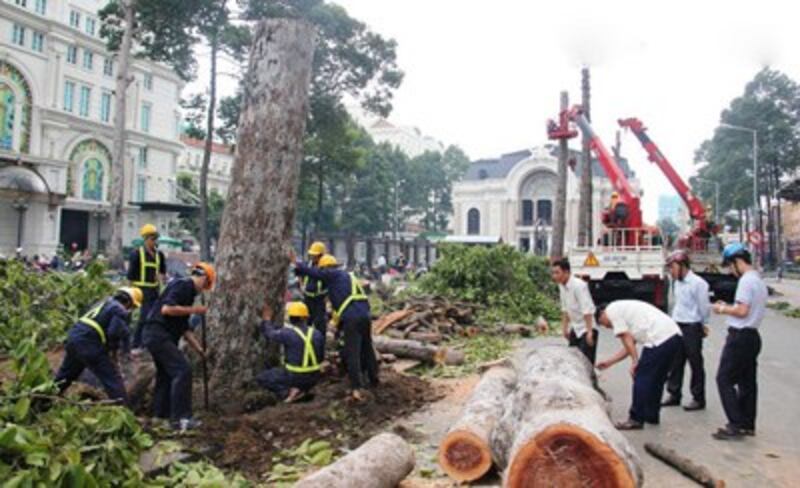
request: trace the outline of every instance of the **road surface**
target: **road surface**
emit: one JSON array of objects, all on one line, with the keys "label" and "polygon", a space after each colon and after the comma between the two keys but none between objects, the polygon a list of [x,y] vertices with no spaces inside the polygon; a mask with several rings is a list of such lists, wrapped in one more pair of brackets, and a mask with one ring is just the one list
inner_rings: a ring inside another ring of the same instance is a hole
[{"label": "road surface", "polygon": [[[644,442],[657,442],[675,449],[684,455],[709,468],[716,476],[725,480],[728,487],[800,487],[800,319],[788,318],[770,309],[761,330],[763,345],[758,369],[759,392],[757,426],[757,436],[740,441],[721,442],[712,439],[710,434],[726,422],[714,381],[725,334],[724,320],[718,316],[712,319],[710,337],[705,341],[704,348],[707,379],[707,410],[698,412],[687,412],[675,407],[662,409],[661,426],[647,426],[644,431],[625,432],[639,451],[645,472],[645,487],[673,487],[694,486],[679,473],[644,452]],[[612,412],[615,420],[625,420],[630,400],[631,381],[627,362],[600,373],[600,384],[612,398]],[[604,359],[621,345],[608,330],[602,330],[597,360]],[[792,302],[796,306],[800,306],[800,284],[784,281],[783,285],[773,285],[784,291],[786,296],[775,299]],[[688,389],[689,372],[688,365],[684,381],[684,403],[691,398]]]}]

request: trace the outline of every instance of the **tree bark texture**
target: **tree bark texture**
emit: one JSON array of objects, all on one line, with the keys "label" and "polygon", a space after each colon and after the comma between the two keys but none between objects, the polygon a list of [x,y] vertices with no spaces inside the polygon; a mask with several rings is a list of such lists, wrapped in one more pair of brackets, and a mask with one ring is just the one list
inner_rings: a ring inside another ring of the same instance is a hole
[{"label": "tree bark texture", "polygon": [[438,455],[439,464],[450,477],[459,482],[472,481],[479,479],[489,471],[492,465],[491,434],[504,412],[505,399],[512,392],[517,380],[517,375],[512,367],[493,367],[486,372],[474,389],[459,418],[449,431],[440,444]]},{"label": "tree bark texture", "polygon": [[210,239],[208,228],[208,175],[213,149],[213,139],[217,98],[216,92],[217,86],[217,63],[219,44],[219,34],[215,33],[211,38],[209,94],[209,102],[207,116],[207,128],[203,159],[201,168],[199,185],[200,199],[200,213],[199,226],[201,258],[205,261],[211,260]]},{"label": "tree bark texture", "polygon": [[445,347],[439,347],[412,340],[398,339],[389,338],[384,336],[373,336],[373,342],[378,352],[392,354],[397,357],[418,360],[430,364],[458,365],[463,364],[465,357],[463,352]]},{"label": "tree bark texture", "polygon": [[388,433],[383,433],[373,437],[359,447],[331,465],[316,472],[295,484],[293,488],[348,488],[359,487],[382,488],[394,488],[409,474],[413,471],[415,464],[415,458],[414,451],[408,443],[396,434]]},{"label": "tree bark texture", "polygon": [[111,164],[111,184],[109,190],[110,213],[109,220],[111,227],[109,243],[107,251],[110,265],[115,269],[122,269],[124,264],[123,249],[123,223],[125,183],[126,150],[126,130],[127,90],[132,80],[129,73],[135,15],[136,0],[124,0],[120,2],[125,14],[125,27],[118,55],[118,69],[115,87],[115,102],[114,125],[113,154]]},{"label": "tree bark texture", "polygon": [[[557,172],[557,185],[554,215],[551,257],[556,258],[564,256],[564,246],[566,221],[567,168],[569,156],[568,139],[560,139],[559,144],[559,158]],[[569,99],[568,94],[565,90],[560,97],[560,107],[561,111],[569,109]]]},{"label": "tree bark texture", "polygon": [[[584,133],[582,136],[582,169],[580,181],[580,198],[578,228],[578,240],[580,245],[591,246],[593,241],[593,206],[592,199],[593,195],[592,172],[592,157],[590,147],[590,141]],[[584,67],[581,72],[582,78],[582,106],[587,120],[591,121],[591,99],[590,76],[589,67]]]},{"label": "tree bark texture", "polygon": [[526,360],[513,393],[507,396],[504,415],[492,434],[492,450],[499,467],[504,468],[504,486],[512,488],[550,486],[632,487],[642,485],[642,473],[636,453],[625,437],[615,428],[610,419],[608,405],[604,397],[595,387],[595,379],[591,365],[576,349],[557,346],[544,346],[534,351]]},{"label": "tree bark texture", "polygon": [[292,235],[300,165],[305,130],[315,37],[314,27],[307,22],[291,19],[271,19],[260,22],[256,28],[247,75],[245,79],[236,157],[216,255],[218,281],[212,296],[208,316],[210,352],[210,381],[212,400],[218,406],[225,404],[236,407],[262,362],[264,346],[255,327],[260,321],[260,311],[265,303],[271,304],[276,313],[277,320],[281,320],[287,277],[287,247]]}]

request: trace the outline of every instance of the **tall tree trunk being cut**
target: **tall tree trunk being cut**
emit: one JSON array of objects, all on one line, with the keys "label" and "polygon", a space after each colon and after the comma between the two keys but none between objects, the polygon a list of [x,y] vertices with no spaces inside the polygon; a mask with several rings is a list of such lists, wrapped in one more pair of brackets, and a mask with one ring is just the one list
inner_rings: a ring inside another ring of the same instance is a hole
[{"label": "tall tree trunk being cut", "polygon": [[[590,147],[590,140],[585,133],[582,136],[582,169],[580,181],[580,197],[578,227],[578,240],[580,245],[587,246],[591,246],[593,241],[593,212],[592,157]],[[589,67],[584,67],[581,72],[582,76],[582,106],[587,120],[591,121],[590,94],[590,78]]]},{"label": "tall tree trunk being cut", "polygon": [[116,80],[115,98],[113,153],[111,165],[111,183],[109,191],[110,212],[109,221],[111,225],[109,244],[107,251],[110,264],[114,269],[122,269],[124,264],[123,249],[123,225],[125,182],[126,152],[126,131],[127,89],[132,82],[132,78],[129,73],[136,5],[136,0],[123,0],[119,3],[124,11],[125,25],[118,55],[118,68]]},{"label": "tall tree trunk being cut", "polygon": [[215,32],[210,38],[211,49],[209,89],[209,99],[206,136],[203,159],[201,168],[199,185],[200,199],[200,212],[199,227],[201,251],[201,258],[206,261],[210,260],[210,238],[208,230],[208,174],[213,148],[213,138],[215,122],[215,115],[217,100],[216,88],[217,80],[217,61],[219,45],[219,33]]},{"label": "tall tree trunk being cut", "polygon": [[293,488],[348,488],[359,487],[382,488],[394,488],[413,471],[415,464],[414,450],[407,442],[397,435],[392,433],[383,433],[373,437],[359,447],[331,465],[312,474],[295,484]]},{"label": "tall tree trunk being cut", "polygon": [[610,419],[608,405],[604,397],[596,388],[592,366],[576,349],[559,346],[544,346],[534,351],[526,360],[513,393],[508,396],[504,415],[492,434],[492,450],[499,467],[504,468],[504,486],[511,488],[563,486],[628,487],[641,486],[642,474],[637,455],[628,440],[615,428]]},{"label": "tall tree trunk being cut", "polygon": [[314,27],[305,21],[290,19],[269,19],[259,23],[255,31],[248,71],[244,83],[243,104],[239,127],[237,152],[216,255],[218,282],[212,297],[208,316],[211,358],[210,382],[213,402],[226,410],[240,409],[240,401],[261,364],[263,346],[255,329],[264,303],[271,304],[279,321],[282,317],[282,305],[287,279],[287,248],[293,232],[299,174],[305,130],[315,37]]},{"label": "tall tree trunk being cut", "polygon": [[[557,172],[557,185],[554,215],[551,257],[555,258],[564,256],[564,247],[566,220],[567,165],[569,157],[568,140],[563,138],[559,142],[559,158]],[[565,91],[561,93],[560,102],[560,107],[561,111],[569,109],[569,102],[568,93]]]},{"label": "tall tree trunk being cut", "polygon": [[491,437],[492,431],[503,415],[506,397],[512,392],[517,380],[516,372],[512,368],[504,367],[493,367],[486,372],[474,389],[459,418],[440,443],[438,455],[439,464],[450,477],[459,482],[474,481],[485,475],[492,466]]}]

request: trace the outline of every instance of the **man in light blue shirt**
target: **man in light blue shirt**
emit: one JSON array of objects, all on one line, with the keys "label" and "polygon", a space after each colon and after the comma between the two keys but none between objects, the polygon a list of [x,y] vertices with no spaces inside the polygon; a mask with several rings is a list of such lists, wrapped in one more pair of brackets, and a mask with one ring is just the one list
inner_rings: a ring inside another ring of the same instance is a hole
[{"label": "man in light blue shirt", "polygon": [[733,306],[718,301],[713,308],[716,313],[727,315],[728,334],[721,356],[717,376],[717,384],[722,404],[729,423],[711,436],[717,440],[737,440],[747,435],[755,436],[755,428],[757,397],[757,358],[761,350],[761,338],[758,330],[765,314],[768,295],[768,288],[752,265],[750,252],[740,243],[727,245],[723,252],[723,265],[731,267],[733,272],[739,278]]},{"label": "man in light blue shirt", "polygon": [[668,397],[661,406],[677,406],[681,403],[683,379],[685,365],[688,359],[691,371],[690,390],[694,400],[683,408],[687,411],[695,411],[704,409],[706,405],[705,388],[705,374],[702,350],[702,343],[705,336],[705,327],[710,315],[709,286],[707,282],[691,271],[689,256],[685,250],[677,250],[668,257],[667,261],[672,279],[673,299],[672,319],[681,327],[683,346],[679,351],[671,368],[667,385]]}]

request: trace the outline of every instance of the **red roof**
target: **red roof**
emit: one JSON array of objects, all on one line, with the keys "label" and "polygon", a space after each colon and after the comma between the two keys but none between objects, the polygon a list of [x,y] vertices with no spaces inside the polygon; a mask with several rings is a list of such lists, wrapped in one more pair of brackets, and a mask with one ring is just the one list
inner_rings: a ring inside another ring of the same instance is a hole
[{"label": "red roof", "polygon": [[[212,152],[220,154],[233,154],[233,148],[232,146],[216,142],[212,142]],[[205,148],[205,140],[198,139],[192,138],[184,135],[180,137],[182,141],[185,145],[203,149]]]}]

